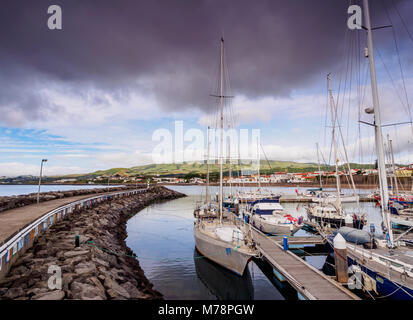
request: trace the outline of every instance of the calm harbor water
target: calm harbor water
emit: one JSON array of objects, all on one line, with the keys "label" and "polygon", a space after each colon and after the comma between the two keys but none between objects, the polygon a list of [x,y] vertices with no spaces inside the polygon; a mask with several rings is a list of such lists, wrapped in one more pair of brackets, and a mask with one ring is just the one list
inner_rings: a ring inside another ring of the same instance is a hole
[{"label": "calm harbor water", "polygon": [[[38,189],[38,185],[0,185],[0,196],[7,196],[20,195],[32,193],[37,193]],[[107,188],[107,185],[41,185],[41,192],[56,191],[62,191],[73,190],[84,189],[103,188]],[[114,186],[108,186],[111,187],[116,187]]]},{"label": "calm harbor water", "polygon": [[[127,245],[137,254],[139,262],[147,277],[154,285],[155,289],[163,293],[166,299],[268,299],[279,300],[297,298],[289,289],[283,288],[280,283],[268,278],[265,274],[269,274],[271,279],[271,270],[261,270],[260,266],[251,261],[248,267],[248,272],[241,278],[202,257],[196,252],[193,234],[193,214],[194,204],[205,196],[205,187],[199,186],[167,186],[170,188],[186,194],[188,197],[178,199],[167,202],[154,204],[144,209],[129,220],[127,227],[128,236]],[[377,231],[381,231],[381,215],[374,203],[361,203],[362,208],[367,214],[368,223],[374,223]],[[296,217],[305,216],[305,204],[291,203],[284,203],[283,207]],[[327,256],[306,256],[305,258],[308,262],[320,270],[323,266]],[[269,189],[286,194],[291,194],[295,193],[295,187],[288,188],[280,187],[269,187]],[[306,235],[306,231],[300,230],[295,235]],[[211,187],[211,194],[217,192],[218,187]],[[344,204],[344,207],[351,208],[353,204]],[[363,194],[369,190],[362,190]],[[229,188],[224,188],[227,193]]]}]

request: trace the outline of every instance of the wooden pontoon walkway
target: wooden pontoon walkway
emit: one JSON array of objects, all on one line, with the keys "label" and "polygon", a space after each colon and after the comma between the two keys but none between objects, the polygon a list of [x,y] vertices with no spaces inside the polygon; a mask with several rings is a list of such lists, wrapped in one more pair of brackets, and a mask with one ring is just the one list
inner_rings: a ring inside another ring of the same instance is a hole
[{"label": "wooden pontoon walkway", "polygon": [[342,286],[291,252],[283,250],[282,246],[277,241],[266,236],[256,229],[252,229],[252,236],[259,250],[268,262],[295,288],[305,299],[312,300],[361,300],[358,297]]}]

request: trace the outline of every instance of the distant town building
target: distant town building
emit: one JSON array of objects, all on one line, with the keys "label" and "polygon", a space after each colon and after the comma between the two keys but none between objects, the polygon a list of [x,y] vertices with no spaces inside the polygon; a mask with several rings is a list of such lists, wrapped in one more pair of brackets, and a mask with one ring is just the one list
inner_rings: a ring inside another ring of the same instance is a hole
[{"label": "distant town building", "polygon": [[412,177],[413,169],[413,168],[410,168],[410,165],[409,167],[401,168],[397,170],[396,171],[396,176],[399,177]]},{"label": "distant town building", "polygon": [[205,180],[197,177],[193,177],[195,178],[191,178],[189,181],[189,183],[194,184],[204,184],[205,182]]},{"label": "distant town building", "polygon": [[66,178],[68,179],[64,179],[56,180],[57,184],[58,183],[74,182],[78,180],[74,178]]}]

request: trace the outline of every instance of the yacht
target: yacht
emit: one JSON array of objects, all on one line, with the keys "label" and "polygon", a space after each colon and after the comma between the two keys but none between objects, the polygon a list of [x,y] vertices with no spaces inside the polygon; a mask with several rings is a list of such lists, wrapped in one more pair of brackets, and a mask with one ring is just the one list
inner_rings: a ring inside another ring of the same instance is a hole
[{"label": "yacht", "polygon": [[[323,193],[321,186],[318,193],[316,193],[317,196],[312,198],[312,201],[317,203],[307,207],[307,216],[310,221],[319,225],[323,228],[325,227],[332,228],[339,228],[343,226],[351,226],[357,229],[363,229],[366,222],[365,213],[357,214],[355,209],[351,214],[345,212],[342,206],[342,202],[359,202],[358,195],[356,195],[354,181],[351,174],[349,175],[353,189],[355,195],[343,195],[341,192],[341,183],[338,165],[338,149],[335,128],[337,120],[337,112],[336,107],[332,93],[330,73],[327,75],[328,85],[328,92],[330,100],[332,131],[332,143],[334,150],[335,167],[336,195]],[[347,156],[347,152],[344,145],[344,153],[346,157],[347,168],[350,173],[349,162]]]},{"label": "yacht", "polygon": [[369,61],[371,86],[373,101],[373,108],[364,109],[367,114],[374,114],[374,122],[371,124],[374,128],[376,152],[378,161],[378,173],[380,189],[380,198],[382,202],[381,209],[384,239],[379,239],[375,237],[373,225],[370,226],[372,238],[374,241],[374,245],[367,248],[356,242],[351,242],[349,238],[346,245],[348,261],[352,270],[361,273],[363,282],[371,284],[379,296],[387,299],[402,300],[413,300],[413,256],[411,246],[411,238],[406,237],[407,231],[395,237],[392,227],[392,218],[389,209],[389,194],[384,149],[380,109],[375,66],[372,30],[369,11],[368,0],[363,0],[365,21],[365,29],[367,33],[367,43],[368,47],[366,51]]},{"label": "yacht", "polygon": [[261,199],[253,202],[247,206],[246,211],[243,212],[243,216],[246,221],[256,228],[265,233],[273,235],[291,235],[293,234],[303,227],[303,218],[301,217],[298,219],[290,215],[277,200],[267,199]]},{"label": "yacht", "polygon": [[220,166],[219,191],[216,207],[212,211],[208,203],[204,210],[195,210],[194,214],[196,219],[194,223],[194,235],[196,248],[202,255],[223,267],[241,276],[244,274],[248,263],[252,258],[258,254],[247,225],[236,219],[234,215],[229,211],[224,211],[223,200],[223,154],[222,150],[223,142],[223,99],[227,97],[223,92],[224,76],[224,39],[221,37],[220,60],[220,93],[218,97],[220,102],[220,143],[219,162]]},{"label": "yacht", "polygon": [[332,203],[327,205],[313,205],[307,208],[307,214],[308,218],[311,222],[316,223],[323,227],[327,226],[331,228],[339,228],[343,226],[350,226],[357,229],[363,229],[365,224],[367,222],[364,215],[359,215],[355,213],[351,214],[340,212]]}]

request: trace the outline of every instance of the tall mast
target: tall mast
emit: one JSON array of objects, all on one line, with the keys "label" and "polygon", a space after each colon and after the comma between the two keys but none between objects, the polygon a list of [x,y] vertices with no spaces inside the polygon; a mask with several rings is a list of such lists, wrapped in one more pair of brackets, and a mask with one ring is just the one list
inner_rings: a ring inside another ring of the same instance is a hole
[{"label": "tall mast", "polygon": [[[354,197],[356,198],[357,204],[358,206],[359,204],[359,198],[352,174],[351,173],[351,168],[349,160],[348,155],[346,148],[342,131],[340,125],[338,126],[341,139],[343,146],[344,153],[346,162],[346,164],[348,171],[352,188],[353,188]],[[336,113],[337,115],[337,111],[335,108]],[[336,122],[339,124],[339,121]]]},{"label": "tall mast", "polygon": [[209,168],[209,159],[210,149],[209,134],[210,128],[208,125],[207,130],[207,166],[206,183],[206,204],[209,204]]},{"label": "tall mast", "polygon": [[[241,147],[241,144],[240,139],[237,141],[238,145],[238,159],[237,163],[238,167],[238,176],[239,178],[242,177],[242,170],[241,163],[242,165],[240,151]],[[245,184],[242,178],[242,183],[239,184],[239,186],[245,187]],[[240,191],[241,190],[236,191],[239,193]],[[413,190],[413,186],[412,184],[412,188]]]},{"label": "tall mast", "polygon": [[318,143],[316,143],[317,153],[318,165],[319,175],[320,185],[320,189],[322,189],[322,180],[321,169],[320,165],[319,152],[319,148]]},{"label": "tall mast", "polygon": [[258,189],[261,190],[260,175],[260,158],[259,145],[258,136],[257,139],[257,150],[258,166]]},{"label": "tall mast", "polygon": [[380,186],[382,215],[384,224],[387,229],[389,246],[393,248],[393,236],[389,211],[388,208],[389,197],[386,171],[384,157],[384,150],[382,133],[380,111],[376,75],[374,56],[374,52],[370,17],[368,0],[363,0],[364,10],[364,14],[366,22],[367,36],[368,54],[370,69],[371,84],[375,122],[375,132],[376,150],[378,161],[378,171]]},{"label": "tall mast", "polygon": [[220,223],[222,223],[223,205],[223,97],[223,67],[224,45],[224,40],[225,39],[221,38],[221,43],[220,66],[220,153],[219,157],[220,161],[220,174],[219,197],[219,207],[220,219]]},{"label": "tall mast", "polygon": [[335,136],[336,113],[335,110],[334,99],[332,94],[330,73],[327,75],[328,81],[328,87],[330,99],[331,114],[332,128],[332,138],[334,150],[335,172],[336,179],[337,195],[337,202],[339,210],[340,215],[341,213],[341,200],[340,195],[341,191],[340,184],[340,178],[338,168],[338,162],[339,160],[337,154],[337,144]]},{"label": "tall mast", "polygon": [[394,154],[393,149],[392,142],[391,138],[390,140],[388,135],[389,146],[391,155],[392,163],[392,173],[394,181],[393,187],[394,185],[395,189],[395,195],[397,199],[398,197],[399,192],[398,187],[397,178],[394,159]]},{"label": "tall mast", "polygon": [[231,148],[230,150],[231,140],[229,136],[228,138],[228,151],[229,169],[229,176],[230,192],[230,196],[232,200],[232,172],[231,155]]}]

